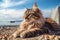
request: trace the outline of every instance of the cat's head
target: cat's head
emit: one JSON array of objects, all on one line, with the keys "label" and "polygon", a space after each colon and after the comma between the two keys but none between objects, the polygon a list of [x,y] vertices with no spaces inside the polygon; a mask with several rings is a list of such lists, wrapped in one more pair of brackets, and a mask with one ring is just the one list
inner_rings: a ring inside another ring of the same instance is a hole
[{"label": "cat's head", "polygon": [[36,20],[40,19],[42,17],[42,13],[41,12],[36,4],[37,3],[35,3],[32,8],[33,9],[27,9],[24,14],[24,19],[31,20],[33,19]]},{"label": "cat's head", "polygon": [[40,19],[40,18],[42,14],[41,14],[40,10],[36,9],[38,10],[35,11],[31,9],[27,9],[24,14],[24,19],[30,20],[31,19],[36,19],[34,20]]}]

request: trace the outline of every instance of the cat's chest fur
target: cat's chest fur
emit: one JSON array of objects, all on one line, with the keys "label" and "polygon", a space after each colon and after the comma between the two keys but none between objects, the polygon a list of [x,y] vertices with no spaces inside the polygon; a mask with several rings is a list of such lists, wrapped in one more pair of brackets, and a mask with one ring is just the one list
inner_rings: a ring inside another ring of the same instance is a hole
[{"label": "cat's chest fur", "polygon": [[26,21],[25,19],[25,27],[26,29],[37,28],[41,28],[42,27],[44,23],[44,19],[34,20],[33,19],[30,21]]}]

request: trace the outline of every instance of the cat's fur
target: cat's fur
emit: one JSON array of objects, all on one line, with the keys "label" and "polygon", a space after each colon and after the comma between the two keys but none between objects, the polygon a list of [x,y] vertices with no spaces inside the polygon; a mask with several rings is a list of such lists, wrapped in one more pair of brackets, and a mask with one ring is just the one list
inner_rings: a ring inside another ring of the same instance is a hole
[{"label": "cat's fur", "polygon": [[[20,37],[24,37],[24,33],[25,34],[29,32],[32,32],[37,30],[41,30],[39,29],[44,25],[45,21],[43,16],[40,10],[37,8],[34,10],[33,8],[31,9],[27,9],[24,14],[24,19],[21,24],[19,28],[13,35],[15,37],[17,37],[20,33]],[[22,36],[22,34],[23,34],[23,35]]]}]

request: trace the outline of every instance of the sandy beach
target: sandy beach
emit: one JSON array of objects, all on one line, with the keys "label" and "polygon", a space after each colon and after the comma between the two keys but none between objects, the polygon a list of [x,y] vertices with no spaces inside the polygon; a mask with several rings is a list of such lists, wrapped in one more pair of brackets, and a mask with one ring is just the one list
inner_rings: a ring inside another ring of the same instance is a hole
[{"label": "sandy beach", "polygon": [[[46,34],[40,35],[36,37],[28,38],[22,39],[24,38],[19,38],[19,37],[14,40],[48,40],[46,39],[55,40],[60,40],[60,29],[58,28],[56,32],[53,33],[56,35],[52,35]],[[0,40],[2,40],[2,38],[7,37],[8,38],[10,36],[17,30],[18,26],[14,26],[16,27],[0,27]],[[12,40],[12,39],[11,38],[11,40]]]}]

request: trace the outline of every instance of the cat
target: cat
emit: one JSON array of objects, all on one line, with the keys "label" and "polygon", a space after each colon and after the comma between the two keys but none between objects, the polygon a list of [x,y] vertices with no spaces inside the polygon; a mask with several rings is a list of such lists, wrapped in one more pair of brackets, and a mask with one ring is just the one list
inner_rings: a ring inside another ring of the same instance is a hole
[{"label": "cat", "polygon": [[[51,25],[53,26],[50,28],[55,28],[55,25],[57,28],[57,25],[55,21],[49,18],[45,19],[47,18],[44,18],[41,12],[41,10],[39,10],[39,9],[36,4],[37,3],[35,3],[32,9],[27,9],[24,14],[24,17],[22,18],[24,18],[19,27],[12,35],[13,36],[8,37],[10,38],[13,37],[14,39],[13,40],[18,36],[22,37],[23,38],[33,36],[37,35],[43,32],[44,31],[45,31],[44,29],[46,29],[46,31],[47,32],[51,33],[48,31],[50,31],[49,28],[50,24]],[[46,26],[48,27],[43,28],[45,27],[42,26]],[[52,23],[53,21],[53,25]],[[42,27],[43,29],[41,29]],[[52,22],[51,23],[51,21],[52,21]]]},{"label": "cat", "polygon": [[[29,32],[33,32],[32,33],[37,30],[41,30],[39,29],[44,25],[45,21],[45,20],[40,10],[35,6],[31,9],[27,9],[24,14],[24,17],[22,18],[24,18],[21,24],[20,25],[19,29],[14,33],[13,32],[13,36],[16,38],[19,34],[20,36],[20,37],[24,38],[25,36],[23,35]],[[36,4],[35,3],[35,5],[36,5]]]}]

